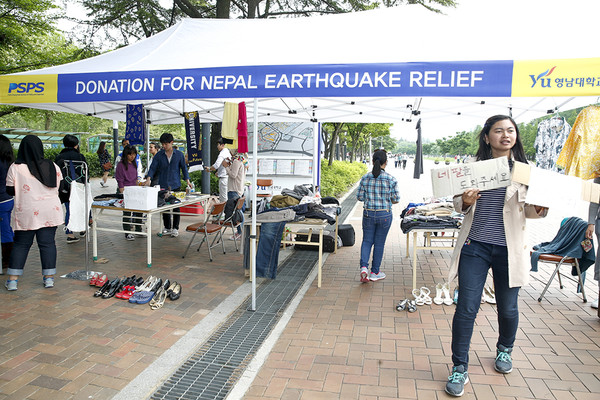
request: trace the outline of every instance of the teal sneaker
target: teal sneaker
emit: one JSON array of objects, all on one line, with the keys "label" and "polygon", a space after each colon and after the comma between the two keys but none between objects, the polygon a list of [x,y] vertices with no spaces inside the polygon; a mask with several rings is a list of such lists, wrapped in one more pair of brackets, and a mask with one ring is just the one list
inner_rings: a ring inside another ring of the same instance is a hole
[{"label": "teal sneaker", "polygon": [[468,373],[466,370],[464,365],[459,365],[452,368],[452,374],[448,377],[448,381],[445,388],[446,393],[453,396],[458,397],[462,396],[464,393],[464,388],[465,384],[469,382]]},{"label": "teal sneaker", "polygon": [[5,282],[5,286],[8,291],[16,291],[18,288],[18,280],[8,280]]},{"label": "teal sneaker", "polygon": [[495,370],[501,373],[506,374],[510,373],[513,369],[512,364],[512,360],[511,355],[513,348],[508,348],[498,343],[497,354],[494,366]]},{"label": "teal sneaker", "polygon": [[385,279],[386,276],[385,273],[380,271],[378,274],[374,274],[372,271],[369,277],[370,282],[371,281],[375,281]]}]

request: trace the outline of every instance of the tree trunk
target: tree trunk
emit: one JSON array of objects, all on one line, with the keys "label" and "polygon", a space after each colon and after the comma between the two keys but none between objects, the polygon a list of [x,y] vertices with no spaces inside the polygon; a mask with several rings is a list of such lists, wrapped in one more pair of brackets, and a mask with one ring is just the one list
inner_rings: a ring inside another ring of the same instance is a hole
[{"label": "tree trunk", "polygon": [[229,19],[230,15],[230,6],[231,0],[217,0],[216,5],[216,18],[227,19]]},{"label": "tree trunk", "polygon": [[257,17],[258,9],[258,4],[259,4],[261,0],[249,0],[247,1],[248,5],[248,14],[247,19],[252,19]]},{"label": "tree trunk", "polygon": [[52,120],[52,112],[50,111],[45,111],[44,114],[45,122],[44,124],[45,128],[43,129],[47,130],[50,130],[50,128]]}]

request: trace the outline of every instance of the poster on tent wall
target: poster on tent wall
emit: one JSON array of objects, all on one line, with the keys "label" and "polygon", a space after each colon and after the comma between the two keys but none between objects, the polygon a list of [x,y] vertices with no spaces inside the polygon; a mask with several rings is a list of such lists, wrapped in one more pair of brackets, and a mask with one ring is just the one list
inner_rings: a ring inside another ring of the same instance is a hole
[{"label": "poster on tent wall", "polygon": [[125,139],[127,139],[131,145],[145,145],[145,129],[144,108],[142,104],[138,104],[134,105],[128,104],[126,107],[126,128]]},{"label": "poster on tent wall", "polygon": [[[248,124],[248,146],[251,150],[256,137],[259,161],[258,166],[258,177],[272,179],[274,193],[278,193],[285,188],[293,189],[294,185],[312,184],[312,174],[314,145],[313,134],[314,124],[310,122],[259,122],[257,135],[253,134],[253,124]],[[247,175],[247,180],[251,179],[251,168]],[[252,153],[250,155],[250,163],[254,162]]]},{"label": "poster on tent wall", "polygon": [[201,150],[202,140],[199,119],[199,115],[197,111],[184,113],[186,135],[187,147],[187,160],[190,170],[195,170],[194,166],[198,167],[202,165],[202,159]]}]

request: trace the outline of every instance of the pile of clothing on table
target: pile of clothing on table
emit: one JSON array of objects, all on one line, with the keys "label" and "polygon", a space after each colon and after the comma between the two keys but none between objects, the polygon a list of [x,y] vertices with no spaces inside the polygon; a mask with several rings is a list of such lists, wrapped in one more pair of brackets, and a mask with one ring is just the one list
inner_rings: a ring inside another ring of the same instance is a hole
[{"label": "pile of clothing on table", "polygon": [[428,229],[436,230],[450,228],[460,228],[464,215],[455,211],[453,203],[445,198],[440,199],[433,199],[426,203],[409,203],[407,207],[401,212],[401,229],[403,233],[407,233],[414,229]]}]

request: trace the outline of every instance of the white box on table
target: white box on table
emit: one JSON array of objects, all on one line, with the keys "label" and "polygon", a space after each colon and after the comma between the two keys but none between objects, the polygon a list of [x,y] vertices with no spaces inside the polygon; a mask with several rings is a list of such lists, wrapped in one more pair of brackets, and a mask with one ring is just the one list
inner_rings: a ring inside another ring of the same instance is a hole
[{"label": "white box on table", "polygon": [[157,207],[157,200],[159,189],[160,188],[144,186],[128,186],[124,188],[124,204],[125,208],[140,210],[149,210]]}]

